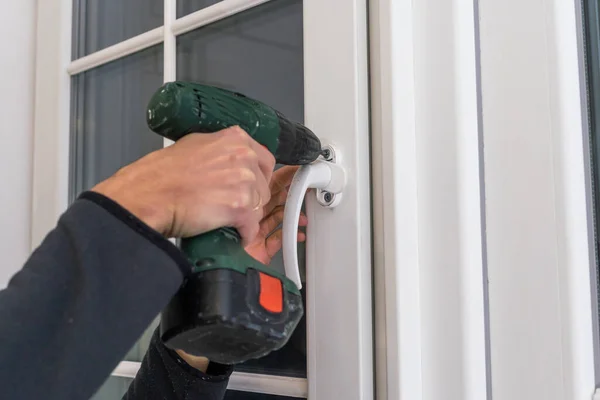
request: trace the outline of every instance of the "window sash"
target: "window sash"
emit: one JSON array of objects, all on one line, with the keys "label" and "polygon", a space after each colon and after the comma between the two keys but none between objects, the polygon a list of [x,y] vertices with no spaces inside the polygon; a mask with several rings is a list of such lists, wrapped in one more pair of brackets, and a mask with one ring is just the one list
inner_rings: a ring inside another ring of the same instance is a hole
[{"label": "window sash", "polygon": [[[348,169],[349,192],[345,193],[343,202],[333,211],[322,208],[311,197],[307,201],[307,213],[312,222],[307,233],[307,274],[308,398],[369,399],[373,397],[373,363],[371,281],[369,149],[367,41],[367,0],[304,0],[305,92],[305,122],[319,133],[325,143],[332,143]],[[38,3],[37,67],[32,232],[32,248],[37,247],[48,231],[53,228],[58,217],[68,206],[69,162],[70,77],[90,69],[159,43],[164,43],[165,80],[175,79],[175,38],[179,35],[263,3],[268,0],[226,0],[176,20],[174,0],[165,0],[165,25],[71,62],[72,18],[71,0],[54,0]],[[336,21],[336,30],[331,30],[331,21]]]},{"label": "window sash", "polygon": [[[581,1],[479,0],[470,3],[457,0],[371,0],[371,57],[376,313],[378,397],[417,400],[438,398],[467,399],[590,399],[598,380],[597,286],[590,170]],[[451,268],[456,275],[444,275],[444,268]],[[466,256],[456,259],[457,248]]]}]

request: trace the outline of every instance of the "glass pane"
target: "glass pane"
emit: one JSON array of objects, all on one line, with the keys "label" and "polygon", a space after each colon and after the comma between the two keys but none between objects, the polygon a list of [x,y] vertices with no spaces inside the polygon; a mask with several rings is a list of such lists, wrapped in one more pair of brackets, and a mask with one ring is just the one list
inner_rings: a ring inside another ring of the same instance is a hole
[{"label": "glass pane", "polygon": [[[586,0],[583,2],[584,8],[584,16],[587,70],[588,93],[591,155],[592,161],[592,173],[594,190],[594,209],[596,240],[596,259],[600,251],[600,241],[598,237],[598,219],[600,215],[600,16],[600,4],[596,1]],[[600,264],[597,263],[595,274],[596,278],[596,327],[595,331],[596,347],[596,353],[600,347],[598,340],[598,333],[600,330],[600,316],[597,314],[600,309]]]},{"label": "glass pane", "polygon": [[73,59],[84,56],[163,25],[164,15],[163,0],[74,0],[73,27]]},{"label": "glass pane", "polygon": [[283,396],[269,395],[258,393],[235,391],[227,390],[224,400],[296,400],[299,398],[285,397]]},{"label": "glass pane", "polygon": [[132,381],[130,378],[114,377],[111,376],[102,386],[97,392],[90,400],[120,400],[127,391],[129,386]]},{"label": "glass pane", "polygon": [[177,19],[187,15],[215,4],[223,0],[177,0]]},{"label": "glass pane", "polygon": [[149,347],[153,333],[154,334],[155,329],[159,326],[160,321],[160,317],[158,315],[150,326],[146,330],[127,354],[124,358],[124,361],[135,361],[139,362],[143,360],[145,354]]},{"label": "glass pane", "polygon": [[[303,35],[302,2],[298,0],[281,2],[273,1],[179,37],[177,45],[177,79],[209,84],[240,92],[269,104],[292,119],[302,122],[304,113],[303,72]],[[239,366],[236,370],[274,374],[306,377],[305,319],[303,319],[291,340],[283,349],[264,358]],[[282,258],[279,254],[271,265],[283,272]],[[299,250],[302,266],[304,265],[304,247],[300,245]]]},{"label": "glass pane", "polygon": [[[90,188],[102,180],[110,176],[120,168],[153,151],[163,147],[163,139],[149,130],[146,124],[146,106],[152,94],[162,84],[163,78],[162,64],[163,53],[161,44],[74,77],[72,83],[71,179],[70,191],[72,200],[81,192]],[[130,380],[121,378],[110,378],[98,393],[95,399],[119,399],[128,387]],[[158,323],[158,318],[142,336],[125,357],[126,361],[141,361],[147,349],[152,334]]]},{"label": "glass pane", "polygon": [[162,84],[162,76],[163,50],[159,45],[73,77],[72,107],[71,198],[110,176],[120,168],[163,146],[163,138],[149,130],[146,124],[145,112],[147,104],[154,91]]}]

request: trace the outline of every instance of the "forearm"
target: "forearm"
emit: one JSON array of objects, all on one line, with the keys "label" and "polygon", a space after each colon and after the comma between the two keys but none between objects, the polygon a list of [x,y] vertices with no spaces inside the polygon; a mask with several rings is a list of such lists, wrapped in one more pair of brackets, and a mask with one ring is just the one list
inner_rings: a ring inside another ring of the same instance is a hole
[{"label": "forearm", "polygon": [[[177,289],[182,281],[184,264],[168,246],[168,241],[156,236],[143,224],[119,207],[96,197],[96,203],[89,200],[78,200],[62,217],[57,226],[32,255],[22,270],[14,276],[6,289],[0,292],[0,359],[4,368],[0,369],[0,380],[5,398],[42,398],[47,399],[90,398]],[[35,384],[23,383],[33,379]]]}]

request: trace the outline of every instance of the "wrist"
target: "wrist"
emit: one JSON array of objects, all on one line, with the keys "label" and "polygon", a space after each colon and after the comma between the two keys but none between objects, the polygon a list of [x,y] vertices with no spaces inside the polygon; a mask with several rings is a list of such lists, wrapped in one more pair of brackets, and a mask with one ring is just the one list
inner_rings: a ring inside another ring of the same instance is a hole
[{"label": "wrist", "polygon": [[193,356],[186,353],[182,350],[176,350],[176,352],[179,356],[182,359],[189,365],[194,368],[204,373],[206,373],[210,362],[208,358],[204,357],[197,356]]},{"label": "wrist", "polygon": [[135,185],[131,185],[125,180],[118,177],[112,177],[95,186],[90,190],[104,196],[114,201],[144,223],[154,230],[165,236],[170,225],[170,220],[168,216],[168,207],[162,206],[160,201],[153,200],[142,191],[136,189]]}]

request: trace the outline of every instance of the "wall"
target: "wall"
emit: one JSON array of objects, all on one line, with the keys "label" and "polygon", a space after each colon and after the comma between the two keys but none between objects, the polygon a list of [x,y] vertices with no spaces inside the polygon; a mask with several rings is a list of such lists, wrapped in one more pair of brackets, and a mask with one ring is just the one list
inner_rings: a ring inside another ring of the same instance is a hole
[{"label": "wall", "polygon": [[0,102],[0,121],[2,121],[0,135],[3,144],[0,148],[0,225],[2,229],[0,236],[0,287],[4,287],[10,278],[22,265],[30,251],[33,129],[34,73],[36,0],[32,0],[4,1],[0,15],[0,37],[5,38],[0,43],[0,86],[3,92]]}]

